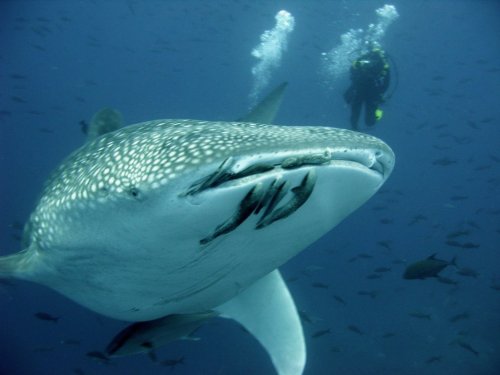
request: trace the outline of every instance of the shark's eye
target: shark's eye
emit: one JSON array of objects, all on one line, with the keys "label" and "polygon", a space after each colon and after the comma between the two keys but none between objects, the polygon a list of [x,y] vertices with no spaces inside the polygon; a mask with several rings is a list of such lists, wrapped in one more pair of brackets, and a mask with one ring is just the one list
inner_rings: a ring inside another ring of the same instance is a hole
[{"label": "shark's eye", "polygon": [[103,187],[99,189],[98,190],[97,192],[100,197],[106,197],[109,193],[109,189],[107,187]]}]

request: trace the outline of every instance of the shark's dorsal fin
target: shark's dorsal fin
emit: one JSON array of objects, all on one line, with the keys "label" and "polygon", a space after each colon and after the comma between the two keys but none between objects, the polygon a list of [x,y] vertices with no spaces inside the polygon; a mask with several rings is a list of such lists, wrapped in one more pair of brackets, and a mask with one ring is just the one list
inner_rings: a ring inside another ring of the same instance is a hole
[{"label": "shark's dorsal fin", "polygon": [[256,338],[264,347],[270,356],[279,375],[301,375],[305,366],[306,354],[303,332],[299,316],[289,291],[278,270],[275,270],[229,301],[215,309],[224,317],[236,320]]},{"label": "shark's dorsal fin", "polygon": [[256,105],[252,109],[250,112],[237,121],[259,123],[272,124],[278,111],[282,101],[284,91],[288,84],[287,82],[283,82],[277,87],[261,101]]}]

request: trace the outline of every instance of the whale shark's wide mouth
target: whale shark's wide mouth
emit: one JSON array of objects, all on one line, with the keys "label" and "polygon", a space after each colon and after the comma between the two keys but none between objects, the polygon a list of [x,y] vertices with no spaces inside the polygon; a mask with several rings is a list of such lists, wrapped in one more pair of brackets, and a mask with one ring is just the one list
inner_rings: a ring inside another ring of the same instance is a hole
[{"label": "whale shark's wide mouth", "polygon": [[214,172],[194,182],[183,195],[185,196],[198,194],[206,190],[221,187],[227,183],[271,172],[280,172],[308,167],[324,167],[341,164],[368,170],[380,176],[381,180],[385,180],[390,174],[394,165],[394,158],[393,153],[379,149],[352,149],[345,148],[333,150],[329,149],[318,152],[310,151],[298,153],[290,152],[271,154],[261,154],[257,156],[235,157],[227,157]]}]

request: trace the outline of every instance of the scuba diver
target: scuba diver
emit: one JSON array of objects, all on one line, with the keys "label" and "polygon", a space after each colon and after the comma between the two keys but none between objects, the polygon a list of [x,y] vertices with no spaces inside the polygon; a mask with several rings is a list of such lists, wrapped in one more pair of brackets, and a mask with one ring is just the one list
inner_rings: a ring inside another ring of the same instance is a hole
[{"label": "scuba diver", "polygon": [[390,71],[388,61],[383,50],[378,47],[372,47],[369,52],[364,54],[353,62],[350,71],[351,84],[344,94],[344,99],[351,107],[351,113],[350,122],[353,130],[358,130],[358,122],[363,104],[365,107],[365,123],[369,126],[373,126],[381,118],[383,113],[379,106],[384,102],[384,94],[388,89],[390,82]]}]

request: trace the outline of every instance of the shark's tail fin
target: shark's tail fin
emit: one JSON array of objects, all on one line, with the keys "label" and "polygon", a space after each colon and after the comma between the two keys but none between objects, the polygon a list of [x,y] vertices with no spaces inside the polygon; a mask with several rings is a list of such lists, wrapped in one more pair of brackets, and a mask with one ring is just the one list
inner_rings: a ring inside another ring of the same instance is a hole
[{"label": "shark's tail fin", "polygon": [[23,250],[23,251],[9,255],[5,256],[0,256],[0,279],[11,278],[25,278],[22,276],[27,270],[30,257],[28,250]]}]

